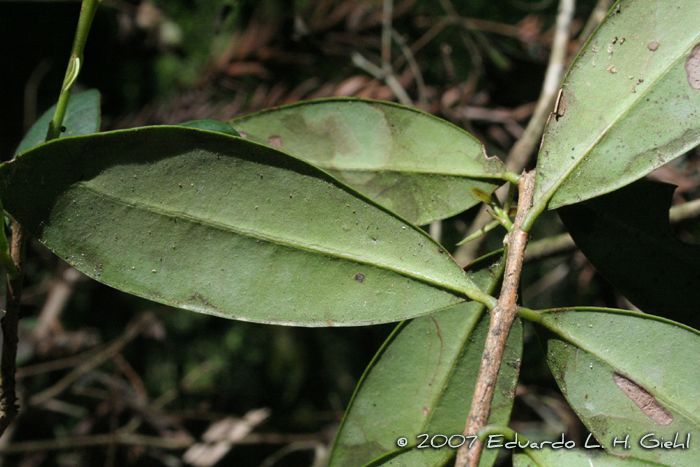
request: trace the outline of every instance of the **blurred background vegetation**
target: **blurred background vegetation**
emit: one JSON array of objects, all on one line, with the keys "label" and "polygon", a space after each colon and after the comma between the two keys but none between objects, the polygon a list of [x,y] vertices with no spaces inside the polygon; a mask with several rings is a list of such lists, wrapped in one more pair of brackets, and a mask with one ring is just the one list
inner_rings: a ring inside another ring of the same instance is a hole
[{"label": "blurred background vegetation", "polygon": [[[83,277],[35,241],[29,246],[19,360],[21,415],[0,440],[1,464],[11,466],[302,466],[321,466],[361,373],[394,326],[315,329],[279,327],[231,321],[170,308],[127,295]],[[103,103],[102,130],[212,118],[226,120],[245,113],[300,100],[334,96],[354,96],[402,102],[440,116],[472,132],[486,144],[489,152],[504,157],[522,134],[538,98],[549,57],[558,2],[551,0],[393,0],[391,46],[382,50],[382,19],[388,0],[105,0],[95,17],[77,87],[101,90]],[[0,57],[3,91],[0,95],[0,158],[9,160],[27,128],[57,99],[81,4],[75,1],[0,1]],[[574,305],[629,306],[576,251],[528,264],[524,273],[524,301],[532,308]],[[579,443],[585,432],[559,393],[529,333],[512,426],[535,440],[565,434]],[[431,229],[452,252],[476,214],[474,209]],[[611,1],[579,0],[570,32],[569,61],[582,45],[576,40],[597,6]],[[693,157],[666,170],[666,176],[689,192],[698,188]],[[555,214],[547,214],[534,238],[555,235],[563,230]],[[502,238],[496,235],[483,251],[498,248]],[[383,62],[394,79],[381,74]]]}]

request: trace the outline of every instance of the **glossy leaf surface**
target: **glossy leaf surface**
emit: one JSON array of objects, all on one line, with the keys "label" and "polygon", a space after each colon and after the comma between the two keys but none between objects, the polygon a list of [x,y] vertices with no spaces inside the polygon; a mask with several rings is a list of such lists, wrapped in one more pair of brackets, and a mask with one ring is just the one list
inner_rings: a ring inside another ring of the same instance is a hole
[{"label": "glossy leaf surface", "polygon": [[504,164],[496,157],[488,158],[480,142],[462,129],[421,111],[389,103],[356,99],[329,99],[291,105],[238,118],[229,123],[252,140],[273,146],[322,168],[350,186],[417,225],[421,225],[462,212],[478,202],[471,193],[471,188],[476,187],[491,192],[504,182],[493,178],[506,171]]},{"label": "glossy leaf surface", "polygon": [[549,201],[549,209],[598,196],[629,184],[700,143],[700,89],[691,78],[700,70],[700,27],[688,18],[700,18],[700,2],[693,0],[662,2],[655,0],[629,0],[618,3],[588,42],[572,66],[563,84],[563,91],[557,115],[552,117],[546,128],[544,143],[538,159],[535,203],[540,205]]},{"label": "glossy leaf surface", "polygon": [[563,449],[555,450],[546,448],[546,449],[531,450],[527,453],[518,453],[514,454],[513,463],[513,467],[560,467],[564,466],[569,467],[662,467],[664,465],[631,457],[622,457],[595,450],[573,450]]},{"label": "glossy leaf surface", "polygon": [[[61,133],[61,137],[77,136],[91,134],[99,131],[100,119],[100,93],[96,90],[88,90],[71,96],[67,107],[63,125],[67,130]],[[49,109],[36,121],[20,143],[15,153],[15,155],[26,151],[43,143],[44,143],[49,124],[53,117],[56,107],[55,105]]]},{"label": "glossy leaf surface", "polygon": [[38,147],[0,168],[0,194],[7,210],[34,235],[72,265],[97,280],[131,293],[174,306],[225,317],[262,322],[307,325],[349,325],[392,321],[423,314],[465,301],[462,292],[473,284],[463,271],[438,244],[421,231],[306,163],[271,148],[228,135],[182,127],[149,127],[54,141]]},{"label": "glossy leaf surface", "polygon": [[[696,466],[700,455],[700,446],[696,441],[700,436],[700,368],[694,356],[700,354],[700,334],[690,328],[653,316],[617,310],[597,309],[560,309],[542,313],[537,331],[541,342],[545,346],[548,363],[564,395],[583,422],[607,451],[673,466]],[[666,442],[676,443],[676,448],[649,448],[662,439]],[[691,441],[688,449],[681,448],[687,441],[689,435]],[[623,442],[627,435],[628,442],[626,450]],[[615,437],[620,443],[614,447]]]},{"label": "glossy leaf surface", "polygon": [[647,180],[641,180],[614,192],[578,204],[559,208],[558,213],[578,246],[599,272],[638,307],[646,312],[666,317],[698,329],[700,325],[700,246],[687,244],[678,239],[671,231],[669,220],[669,210],[675,186]]},{"label": "glossy leaf surface", "polygon": [[[426,432],[431,437],[445,433],[449,438],[437,437],[432,443],[439,445],[446,443],[451,435],[458,435],[463,431],[479,368],[488,327],[489,316],[479,304],[472,302],[400,324],[375,357],[359,384],[336,439],[330,462],[330,467],[375,466],[444,466],[455,456],[456,449],[415,448],[425,439],[416,437]],[[522,326],[518,319],[510,335],[497,385],[490,423],[508,423],[513,401],[522,351]],[[469,270],[475,282],[486,291],[492,292],[499,281],[502,272],[488,260],[483,260]],[[486,451],[482,457],[481,466],[493,465],[498,450]],[[398,447],[396,441],[405,437],[409,445],[404,450]],[[458,436],[449,441],[451,445],[458,446],[462,440]],[[424,446],[432,445],[429,439]]]}]

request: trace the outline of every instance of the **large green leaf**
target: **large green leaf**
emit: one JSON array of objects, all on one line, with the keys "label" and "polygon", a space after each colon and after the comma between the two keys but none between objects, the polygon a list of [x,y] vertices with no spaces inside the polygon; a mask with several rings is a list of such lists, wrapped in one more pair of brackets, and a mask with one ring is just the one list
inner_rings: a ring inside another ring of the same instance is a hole
[{"label": "large green leaf", "polygon": [[350,186],[417,225],[421,225],[462,212],[478,202],[471,194],[471,188],[475,187],[491,192],[503,182],[498,180],[507,169],[499,159],[486,156],[484,148],[478,140],[460,128],[423,112],[391,103],[356,99],[328,99],[290,105],[238,118],[228,122],[252,140],[273,146],[322,168]]},{"label": "large green leaf", "polygon": [[672,234],[669,222],[669,210],[675,186],[647,180],[641,180],[614,192],[579,204],[559,208],[558,213],[577,244],[596,269],[637,306],[646,312],[663,316],[700,329],[700,247],[684,243]]},{"label": "large green leaf", "polygon": [[[100,119],[100,93],[96,90],[90,90],[72,95],[69,101],[64,119],[63,125],[67,130],[61,133],[61,137],[84,135],[90,134],[99,131]],[[56,108],[56,104],[49,109],[37,120],[23,139],[16,150],[15,155],[26,151],[40,144],[44,143],[49,124],[52,119]]]},{"label": "large green leaf", "polygon": [[638,459],[631,457],[623,457],[594,450],[569,450],[565,449],[557,450],[546,448],[537,450],[531,449],[527,454],[523,453],[514,454],[513,467],[628,467],[663,467],[663,465],[653,462]]},{"label": "large green leaf", "polygon": [[[462,440],[459,436],[464,429],[478,372],[488,328],[489,315],[479,303],[471,302],[400,324],[375,357],[359,384],[336,439],[329,465],[333,467],[372,466],[443,466],[455,455],[456,449],[415,448],[424,438],[417,435],[427,433],[431,438],[436,435],[447,435],[447,439],[438,436],[432,444],[441,445],[452,435],[459,435],[450,441],[453,446],[458,446]],[[504,424],[508,422],[513,401],[522,351],[522,326],[518,319],[512,329],[497,384],[490,422]],[[494,290],[502,274],[501,264],[492,265],[488,259],[472,266],[469,272],[475,283],[490,293]],[[498,450],[484,452],[480,466],[493,465]],[[403,450],[398,447],[396,441],[404,437],[408,444]]]},{"label": "large green leaf", "polygon": [[[700,444],[696,442],[700,435],[700,369],[696,357],[700,352],[700,333],[684,326],[654,316],[616,310],[582,308],[554,310],[542,313],[537,329],[546,352],[549,365],[563,393],[582,421],[607,451],[673,466],[695,467],[700,457]],[[647,448],[662,438],[666,442],[676,442],[676,449]],[[691,441],[688,448],[678,447],[680,443],[686,443],[689,435]],[[627,450],[623,444],[627,438]]]},{"label": "large green leaf", "polygon": [[315,167],[271,148],[228,135],[184,127],[150,127],[57,140],[33,149],[0,168],[0,194],[8,211],[33,234],[64,259],[93,278],[128,292],[174,306],[220,316],[262,322],[316,326],[363,324],[392,321],[424,314],[465,301],[464,291],[475,286],[449,255],[425,233],[360,195]]},{"label": "large green leaf", "polygon": [[700,87],[693,77],[700,74],[700,26],[693,19],[700,18],[700,3],[696,0],[663,1],[653,0],[623,0],[618,2],[578,56],[565,79],[558,114],[551,119],[545,131],[544,143],[538,159],[535,201],[541,209],[549,200],[549,209],[574,203],[606,193],[630,183],[700,143]]}]

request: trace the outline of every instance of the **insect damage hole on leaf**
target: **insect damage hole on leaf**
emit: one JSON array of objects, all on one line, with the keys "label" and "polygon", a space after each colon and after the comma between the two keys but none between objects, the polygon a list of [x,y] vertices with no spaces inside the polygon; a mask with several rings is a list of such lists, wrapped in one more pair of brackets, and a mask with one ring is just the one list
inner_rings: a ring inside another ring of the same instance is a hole
[{"label": "insect damage hole on leaf", "polygon": [[616,385],[640,408],[642,412],[658,424],[662,426],[670,425],[674,420],[673,416],[662,404],[657,401],[655,397],[643,388],[620,373],[616,372],[612,374]]}]

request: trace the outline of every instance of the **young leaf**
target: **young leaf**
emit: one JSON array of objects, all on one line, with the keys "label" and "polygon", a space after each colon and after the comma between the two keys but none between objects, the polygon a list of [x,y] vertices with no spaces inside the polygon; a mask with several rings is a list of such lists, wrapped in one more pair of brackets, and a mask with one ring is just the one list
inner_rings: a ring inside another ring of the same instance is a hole
[{"label": "young leaf", "polygon": [[421,225],[462,212],[478,202],[470,193],[474,186],[489,193],[504,182],[499,180],[508,169],[497,157],[487,157],[484,148],[478,140],[460,128],[421,111],[390,103],[356,99],[327,99],[295,104],[234,119],[229,123],[255,141],[270,145],[309,162],[327,171],[348,185],[417,225]]},{"label": "young leaf", "polygon": [[[609,452],[679,467],[696,466],[700,453],[700,446],[696,441],[700,435],[700,369],[694,356],[700,354],[700,333],[684,326],[653,316],[618,310],[581,308],[553,310],[541,313],[541,319],[536,328],[541,341],[545,347],[548,363],[564,395],[583,422],[603,447]],[[671,443],[672,447],[655,444],[658,442]]]},{"label": "young leaf", "polygon": [[688,19],[700,17],[700,2],[693,0],[662,2],[655,0],[619,1],[578,56],[565,79],[560,102],[545,131],[544,143],[538,159],[535,204],[541,208],[548,202],[551,209],[598,196],[629,184],[695,146],[700,140],[700,89],[692,79],[700,70],[700,30],[696,22]]},{"label": "young leaf", "polygon": [[479,292],[464,272],[434,240],[418,229],[345,186],[319,169],[267,146],[224,134],[183,127],[149,127],[53,141],[26,153],[0,168],[0,194],[7,210],[30,232],[65,260],[93,278],[124,291],[170,305],[219,316],[262,322],[316,326],[366,324],[393,321],[424,314],[465,301],[467,291]]},{"label": "young leaf", "polygon": [[598,271],[638,307],[646,312],[666,317],[700,329],[700,314],[698,308],[700,300],[700,247],[684,243],[672,234],[669,222],[669,210],[675,186],[647,180],[641,180],[614,192],[579,204],[559,208],[558,213],[576,243]]},{"label": "young leaf", "polygon": [[[66,112],[63,125],[67,130],[61,134],[61,137],[84,135],[99,132],[100,118],[100,93],[93,89],[72,95],[69,101]],[[56,106],[54,105],[49,109],[36,121],[20,143],[14,155],[19,154],[39,145],[44,143],[49,124],[53,117]]]},{"label": "young leaf", "polygon": [[515,453],[513,459],[513,467],[560,467],[564,466],[569,467],[664,467],[664,465],[627,456],[623,457],[595,450],[570,450],[564,449],[556,450],[545,448],[543,449],[531,450],[526,453]]},{"label": "young leaf", "polygon": [[[489,315],[479,303],[471,302],[400,324],[375,357],[359,384],[336,439],[329,465],[335,467],[394,465],[423,467],[446,465],[456,453],[456,449],[417,448],[425,438],[417,435],[428,434],[430,438],[442,434],[448,438],[438,436],[432,443],[439,445],[449,441],[452,446],[459,446],[478,372],[488,328]],[[508,422],[512,406],[522,350],[522,326],[518,319],[511,332],[497,385],[490,422],[504,424]],[[493,259],[489,258],[471,266],[469,272],[474,282],[490,294],[501,280],[502,264],[490,266]],[[498,450],[489,450],[482,455],[481,466],[493,466]],[[402,450],[397,441],[405,437],[407,444]],[[432,446],[429,438],[423,446]]]}]

